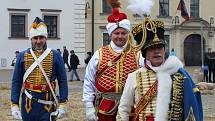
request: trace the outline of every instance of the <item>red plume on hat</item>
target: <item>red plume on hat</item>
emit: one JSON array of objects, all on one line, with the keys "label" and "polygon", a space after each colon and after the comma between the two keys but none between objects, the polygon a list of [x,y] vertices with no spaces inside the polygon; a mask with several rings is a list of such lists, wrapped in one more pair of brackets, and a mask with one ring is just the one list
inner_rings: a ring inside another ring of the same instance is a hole
[{"label": "red plume on hat", "polygon": [[117,0],[107,0],[107,1],[110,5],[112,8],[112,16],[111,14],[108,18],[108,22],[111,23],[116,23],[124,19],[128,19],[127,18],[126,14],[122,13],[120,13],[118,8],[120,7],[120,2]]}]

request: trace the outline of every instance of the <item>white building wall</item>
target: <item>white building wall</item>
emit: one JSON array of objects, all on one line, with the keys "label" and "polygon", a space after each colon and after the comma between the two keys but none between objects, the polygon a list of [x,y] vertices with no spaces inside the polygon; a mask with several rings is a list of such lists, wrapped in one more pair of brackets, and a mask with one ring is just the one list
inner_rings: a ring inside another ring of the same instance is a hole
[{"label": "white building wall", "polygon": [[[85,50],[85,38],[84,33],[85,35],[84,14],[85,0],[41,0],[37,1],[33,0],[2,0],[0,6],[0,16],[1,20],[0,25],[0,69],[9,69],[11,68],[10,64],[15,55],[14,52],[17,50],[21,51],[31,47],[31,44],[29,39],[9,39],[10,33],[10,12],[12,11],[8,11],[8,8],[15,9],[30,9],[30,11],[26,12],[27,14],[27,24],[28,22],[27,33],[31,23],[32,23],[36,16],[41,17],[41,19],[44,13],[41,9],[46,9],[61,10],[61,12],[56,12],[58,13],[60,18],[59,27],[60,32],[59,39],[48,39],[47,44],[48,42],[48,47],[51,48],[55,49],[59,48],[62,50],[63,46],[67,46],[67,48],[69,51],[73,49],[79,57],[81,66],[84,66]],[[55,14],[55,12],[51,12],[51,14]],[[45,12],[48,13],[50,12]]]}]

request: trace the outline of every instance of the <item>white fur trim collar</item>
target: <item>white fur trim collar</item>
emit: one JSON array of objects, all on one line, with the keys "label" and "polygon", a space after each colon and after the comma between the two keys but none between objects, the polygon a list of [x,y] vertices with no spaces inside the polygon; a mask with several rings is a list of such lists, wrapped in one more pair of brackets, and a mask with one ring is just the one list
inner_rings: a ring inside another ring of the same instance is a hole
[{"label": "white fur trim collar", "polygon": [[123,50],[127,45],[127,43],[122,47],[118,47],[112,40],[110,43],[111,48],[117,53],[121,53]]},{"label": "white fur trim collar", "polygon": [[156,104],[156,108],[155,121],[167,121],[168,117],[168,112],[169,108],[170,98],[172,86],[172,82],[171,75],[178,71],[178,69],[183,67],[183,65],[181,61],[175,56],[169,56],[168,58],[161,66],[157,67],[152,67],[150,64],[149,66],[156,72],[158,81],[158,90]]}]

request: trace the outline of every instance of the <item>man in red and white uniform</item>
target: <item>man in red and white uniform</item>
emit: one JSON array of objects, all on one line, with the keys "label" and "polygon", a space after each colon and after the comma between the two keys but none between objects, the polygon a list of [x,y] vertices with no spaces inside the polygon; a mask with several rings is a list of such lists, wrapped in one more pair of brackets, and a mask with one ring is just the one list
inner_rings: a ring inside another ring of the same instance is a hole
[{"label": "man in red and white uniform", "polygon": [[95,52],[88,64],[86,70],[84,81],[83,92],[83,100],[86,106],[86,117],[88,121],[116,121],[116,115],[119,102],[125,83],[128,74],[136,70],[142,64],[138,62],[144,62],[142,57],[139,52],[133,50],[128,42],[128,38],[130,30],[130,22],[125,14],[119,12],[118,8],[113,8],[112,13],[108,18],[108,23],[106,27],[109,34],[111,38],[110,44],[101,48]]}]

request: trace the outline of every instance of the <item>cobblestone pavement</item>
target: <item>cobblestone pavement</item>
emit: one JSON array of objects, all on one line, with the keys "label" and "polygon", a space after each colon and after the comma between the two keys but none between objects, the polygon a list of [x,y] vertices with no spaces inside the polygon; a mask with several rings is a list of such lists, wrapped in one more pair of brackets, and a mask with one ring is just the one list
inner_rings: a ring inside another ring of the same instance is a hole
[{"label": "cobblestone pavement", "polygon": [[215,121],[215,93],[214,95],[215,91],[213,91],[213,94],[202,95],[202,101],[204,113],[204,118],[205,116],[204,120],[205,119],[204,121]]},{"label": "cobblestone pavement", "polygon": [[[82,88],[83,84],[82,81],[73,81],[68,83],[69,85],[69,95],[68,108],[68,112],[65,118],[58,120],[59,121],[85,121],[85,110],[83,102],[81,101],[82,97]],[[0,83],[0,115],[1,121],[16,121],[12,119],[12,118],[10,110],[10,80],[9,83],[5,83],[5,81],[2,83]],[[204,121],[215,121],[215,91],[210,91],[210,93],[208,94],[204,92],[202,96],[202,100],[204,112]],[[79,69],[77,70],[81,79],[83,80],[85,70],[83,69]],[[70,80],[69,74],[71,73],[67,72],[68,81],[69,80]],[[2,81],[0,76],[0,82]],[[3,73],[0,74],[2,76]],[[12,73],[8,74],[11,75],[11,74]]]}]

